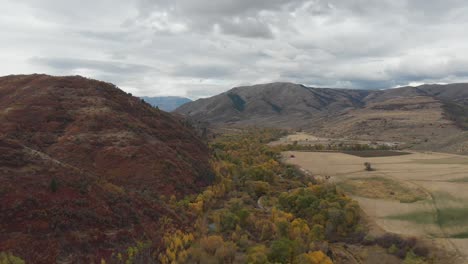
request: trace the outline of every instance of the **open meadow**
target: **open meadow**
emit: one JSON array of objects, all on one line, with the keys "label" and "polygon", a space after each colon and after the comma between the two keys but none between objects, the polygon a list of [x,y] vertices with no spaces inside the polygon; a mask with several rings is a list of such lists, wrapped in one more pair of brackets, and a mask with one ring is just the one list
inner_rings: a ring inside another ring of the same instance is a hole
[{"label": "open meadow", "polygon": [[[363,157],[355,155],[336,152],[310,152],[288,151],[283,153],[285,160],[289,163],[300,167],[319,179],[336,183],[339,188],[359,202],[361,207],[367,216],[371,218],[376,225],[386,231],[406,236],[414,236],[436,244],[459,256],[456,263],[468,263],[468,157],[459,155],[429,152],[425,153],[413,152],[406,155]],[[371,171],[366,170],[364,165],[368,161],[371,165]]]}]

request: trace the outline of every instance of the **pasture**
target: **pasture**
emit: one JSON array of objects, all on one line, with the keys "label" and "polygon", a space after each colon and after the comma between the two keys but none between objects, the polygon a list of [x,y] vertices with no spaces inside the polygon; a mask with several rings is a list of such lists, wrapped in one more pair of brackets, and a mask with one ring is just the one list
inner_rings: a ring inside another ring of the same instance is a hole
[{"label": "pasture", "polygon": [[[362,155],[366,157],[335,152],[303,152],[289,151],[284,153],[284,158],[287,163],[296,165],[309,172],[317,178],[334,183],[343,191],[358,201],[365,214],[377,225],[386,231],[408,236],[415,236],[433,242],[461,256],[460,264],[468,261],[468,157],[450,154],[427,152],[429,153],[412,152],[405,155]],[[373,170],[365,171],[364,162],[370,162]]]}]

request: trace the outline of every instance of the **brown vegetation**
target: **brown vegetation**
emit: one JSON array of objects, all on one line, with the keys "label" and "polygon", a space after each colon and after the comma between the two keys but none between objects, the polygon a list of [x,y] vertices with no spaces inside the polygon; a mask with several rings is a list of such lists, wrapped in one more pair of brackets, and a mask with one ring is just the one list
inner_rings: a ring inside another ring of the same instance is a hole
[{"label": "brown vegetation", "polygon": [[[170,222],[172,226],[184,226],[190,221],[190,215],[176,213],[166,204],[171,196],[179,197],[196,192],[211,182],[212,178],[207,147],[184,122],[166,113],[153,108],[139,99],[123,92],[111,84],[79,77],[54,77],[43,75],[9,76],[0,79],[0,251],[10,252],[24,259],[28,263],[54,263],[58,261],[95,262],[112,257],[124,259],[151,257],[151,251],[157,251],[165,228]],[[151,247],[145,246],[151,240]]]}]

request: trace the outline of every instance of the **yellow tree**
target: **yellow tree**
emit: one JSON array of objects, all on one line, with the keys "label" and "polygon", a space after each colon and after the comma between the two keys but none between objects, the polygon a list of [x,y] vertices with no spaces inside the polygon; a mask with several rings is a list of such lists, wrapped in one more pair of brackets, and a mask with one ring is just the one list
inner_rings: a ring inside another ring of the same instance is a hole
[{"label": "yellow tree", "polygon": [[316,251],[314,252],[305,253],[300,255],[299,255],[296,261],[297,264],[333,264],[333,263],[329,257],[325,255],[322,251]]},{"label": "yellow tree", "polygon": [[203,250],[204,249],[208,254],[212,255],[215,255],[217,249],[222,246],[224,245],[224,241],[222,237],[221,236],[213,235],[211,236],[205,237],[200,240],[200,244]]},{"label": "yellow tree", "polygon": [[186,251],[189,247],[192,242],[193,242],[194,238],[193,234],[183,232],[179,230],[172,233],[168,233],[164,236],[163,241],[166,248],[165,252],[159,253],[159,259],[162,264],[171,264],[175,263],[184,262],[187,255]]},{"label": "yellow tree", "polygon": [[264,264],[268,263],[268,259],[267,256],[268,250],[265,245],[258,245],[253,247],[248,250],[248,263],[255,264]]},{"label": "yellow tree", "polygon": [[308,244],[310,229],[307,223],[304,219],[299,218],[295,218],[291,223],[291,225],[289,231],[290,238],[293,240],[298,240],[304,244]]}]

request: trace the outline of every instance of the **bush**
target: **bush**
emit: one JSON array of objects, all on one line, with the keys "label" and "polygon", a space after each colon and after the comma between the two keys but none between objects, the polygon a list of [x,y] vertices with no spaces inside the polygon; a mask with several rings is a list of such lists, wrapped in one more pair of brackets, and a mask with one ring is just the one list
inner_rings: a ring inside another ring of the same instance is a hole
[{"label": "bush", "polygon": [[330,258],[321,251],[316,251],[314,252],[305,253],[300,255],[299,254],[297,261],[294,263],[301,264],[333,264],[333,263]]},{"label": "bush", "polygon": [[388,253],[391,254],[396,255],[394,254],[398,253],[399,249],[397,248],[395,244],[394,244],[388,249]]},{"label": "bush", "polygon": [[371,163],[367,162],[364,163],[365,169],[367,171],[372,171],[373,169]]},{"label": "bush", "polygon": [[239,222],[239,218],[234,214],[230,212],[226,212],[228,213],[224,213],[221,217],[221,227],[222,231],[227,231],[234,230],[236,226]]},{"label": "bush", "polygon": [[265,246],[263,245],[258,245],[253,247],[248,250],[248,263],[255,264],[267,264],[268,262],[267,254],[267,250]]},{"label": "bush", "polygon": [[374,245],[376,241],[375,242],[375,237],[372,236],[368,234],[363,238],[362,243],[364,245]]},{"label": "bush", "polygon": [[215,235],[211,236],[205,237],[200,240],[200,245],[202,249],[206,252],[211,255],[215,255],[216,252],[218,248],[224,245],[224,241],[222,237],[220,236]]},{"label": "bush", "polygon": [[12,254],[8,252],[0,252],[0,264],[25,264],[25,261],[20,258],[15,256]]},{"label": "bush", "polygon": [[[383,236],[376,239],[376,244],[384,248],[388,249],[388,252],[402,259],[406,257],[407,253],[411,251],[412,253],[417,243],[416,239],[412,238],[405,239],[397,235],[393,234],[387,234]],[[418,252],[429,254],[425,252],[424,248],[418,248]]]},{"label": "bush", "polygon": [[409,251],[406,255],[404,259],[403,264],[426,264],[427,262],[421,257],[416,255],[413,251]]},{"label": "bush", "polygon": [[58,183],[56,178],[54,177],[53,177],[50,183],[50,188],[53,193],[57,192],[58,188]]},{"label": "bush", "polygon": [[297,244],[296,246],[295,242],[285,238],[283,238],[273,242],[270,248],[270,251],[268,255],[268,258],[271,262],[276,263],[292,263],[293,259],[296,254],[296,250]]},{"label": "bush", "polygon": [[270,190],[270,185],[268,182],[260,181],[247,181],[246,184],[250,195],[256,199],[257,199],[262,196],[265,195],[269,194]]},{"label": "bush", "polygon": [[419,256],[424,257],[428,257],[430,252],[429,253],[429,249],[427,247],[417,246],[413,249],[413,251],[414,253]]}]

